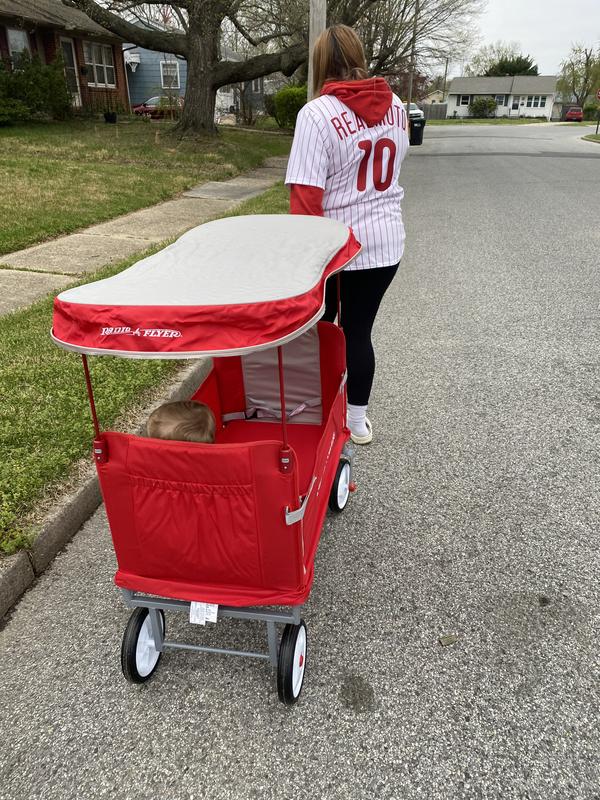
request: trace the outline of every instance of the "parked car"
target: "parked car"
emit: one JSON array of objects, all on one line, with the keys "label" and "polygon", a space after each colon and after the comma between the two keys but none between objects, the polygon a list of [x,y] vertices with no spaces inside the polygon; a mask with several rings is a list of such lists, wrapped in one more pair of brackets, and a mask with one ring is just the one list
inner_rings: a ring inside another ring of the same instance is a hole
[{"label": "parked car", "polygon": [[142,103],[132,107],[133,114],[148,117],[152,119],[158,119],[170,116],[172,111],[177,116],[183,108],[184,100],[180,95],[172,106],[172,100],[166,96],[154,96]]},{"label": "parked car", "polygon": [[565,121],[574,121],[579,122],[583,121],[583,111],[581,107],[577,106],[573,106],[568,109],[565,115]]},{"label": "parked car", "polygon": [[421,120],[426,119],[423,110],[418,107],[417,104],[411,102],[409,109],[409,119],[416,119]]}]

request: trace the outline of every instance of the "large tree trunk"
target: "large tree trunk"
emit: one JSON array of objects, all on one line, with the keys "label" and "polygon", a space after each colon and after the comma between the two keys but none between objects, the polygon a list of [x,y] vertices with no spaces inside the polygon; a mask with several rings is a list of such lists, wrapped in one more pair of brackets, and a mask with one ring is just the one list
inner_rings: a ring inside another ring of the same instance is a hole
[{"label": "large tree trunk", "polygon": [[214,118],[217,87],[213,83],[214,66],[218,63],[219,36],[221,20],[205,11],[201,14],[199,8],[190,12],[189,21],[187,67],[187,83],[182,116],[177,128],[178,132],[184,134],[216,134],[217,130],[215,125]]}]

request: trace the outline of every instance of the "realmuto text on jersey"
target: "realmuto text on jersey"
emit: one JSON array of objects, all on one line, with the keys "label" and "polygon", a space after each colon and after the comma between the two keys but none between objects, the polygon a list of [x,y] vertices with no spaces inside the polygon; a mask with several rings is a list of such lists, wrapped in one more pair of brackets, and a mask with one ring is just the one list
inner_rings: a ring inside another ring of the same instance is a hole
[{"label": "realmuto text on jersey", "polygon": [[[367,127],[362,119],[350,111],[343,111],[337,116],[330,117],[330,121],[340,140],[352,135]],[[385,126],[395,126],[406,131],[407,121],[407,116],[404,108],[394,104],[392,104],[381,121],[375,124],[374,128]]]}]

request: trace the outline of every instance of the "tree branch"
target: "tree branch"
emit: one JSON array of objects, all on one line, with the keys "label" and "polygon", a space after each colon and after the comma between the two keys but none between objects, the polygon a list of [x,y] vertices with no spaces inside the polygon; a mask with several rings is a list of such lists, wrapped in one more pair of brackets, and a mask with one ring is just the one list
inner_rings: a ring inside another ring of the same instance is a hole
[{"label": "tree branch", "polygon": [[95,22],[120,37],[147,49],[178,54],[185,57],[188,52],[186,36],[180,33],[149,30],[126,21],[114,13],[102,7],[94,0],[62,0],[64,5],[76,8],[83,12]]},{"label": "tree branch", "polygon": [[287,76],[291,75],[308,57],[308,48],[306,43],[297,43],[280,52],[260,55],[241,62],[223,61],[215,65],[212,78],[212,85],[217,88],[224,85],[246,81],[280,71]]},{"label": "tree branch", "polygon": [[265,35],[255,39],[245,28],[233,13],[228,15],[228,17],[234,26],[239,32],[251,45],[255,47],[286,35],[290,35],[290,32],[279,32]]}]

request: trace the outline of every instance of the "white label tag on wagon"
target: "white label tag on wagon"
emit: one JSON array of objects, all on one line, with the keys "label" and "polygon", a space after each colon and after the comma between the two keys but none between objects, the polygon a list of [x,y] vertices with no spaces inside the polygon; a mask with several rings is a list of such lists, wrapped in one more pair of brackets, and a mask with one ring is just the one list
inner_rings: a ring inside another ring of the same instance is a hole
[{"label": "white label tag on wagon", "polygon": [[210,604],[206,603],[206,621],[209,622],[216,623],[218,616],[218,604]]},{"label": "white label tag on wagon", "polygon": [[198,602],[192,601],[190,604],[190,618],[189,616],[190,623],[202,625],[205,625],[206,621],[206,616],[207,604],[202,602]]}]

